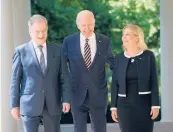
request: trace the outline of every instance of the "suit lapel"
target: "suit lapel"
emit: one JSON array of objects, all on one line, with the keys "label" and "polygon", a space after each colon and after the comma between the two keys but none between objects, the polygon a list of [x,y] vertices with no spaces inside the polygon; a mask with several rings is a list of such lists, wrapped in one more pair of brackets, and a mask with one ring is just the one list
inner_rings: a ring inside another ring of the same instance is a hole
[{"label": "suit lapel", "polygon": [[41,69],[40,64],[39,64],[37,56],[32,42],[30,40],[29,44],[29,48],[31,52],[34,62],[36,65],[40,75],[43,77],[44,76]]},{"label": "suit lapel", "polygon": [[118,73],[121,75],[125,85],[127,84],[125,83],[126,77],[126,73],[129,61],[129,58],[124,57],[124,56],[123,54],[120,62],[119,60],[119,64],[121,62],[120,66],[121,68],[120,72],[122,73]]},{"label": "suit lapel", "polygon": [[80,39],[80,34],[77,34],[76,38],[77,37],[76,41],[77,39],[76,46],[77,53],[79,56],[80,60],[82,64],[85,68],[85,70],[88,70],[85,64],[85,62],[81,52]]},{"label": "suit lapel", "polygon": [[102,41],[101,40],[99,35],[97,33],[96,36],[96,53],[93,60],[91,65],[90,68],[91,70],[94,65],[96,61],[98,55],[100,55],[100,45]]},{"label": "suit lapel", "polygon": [[49,68],[51,61],[50,61],[53,53],[51,52],[52,50],[52,46],[46,42],[47,50],[47,65],[45,73],[44,77],[45,76],[46,76],[49,70]]}]

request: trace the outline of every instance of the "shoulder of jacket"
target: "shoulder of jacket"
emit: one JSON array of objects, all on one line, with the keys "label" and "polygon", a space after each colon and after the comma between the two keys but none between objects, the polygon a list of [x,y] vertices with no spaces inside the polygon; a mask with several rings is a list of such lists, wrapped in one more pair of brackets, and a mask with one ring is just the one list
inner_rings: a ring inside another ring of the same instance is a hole
[{"label": "shoulder of jacket", "polygon": [[28,43],[24,43],[16,47],[15,50],[20,51],[26,48],[27,48],[28,44],[29,46],[29,41]]},{"label": "shoulder of jacket", "polygon": [[79,33],[75,33],[70,35],[69,35],[64,38],[64,40],[69,40],[73,39],[79,35],[81,35]]},{"label": "shoulder of jacket", "polygon": [[154,55],[154,53],[150,50],[145,50],[144,53],[144,55]]}]

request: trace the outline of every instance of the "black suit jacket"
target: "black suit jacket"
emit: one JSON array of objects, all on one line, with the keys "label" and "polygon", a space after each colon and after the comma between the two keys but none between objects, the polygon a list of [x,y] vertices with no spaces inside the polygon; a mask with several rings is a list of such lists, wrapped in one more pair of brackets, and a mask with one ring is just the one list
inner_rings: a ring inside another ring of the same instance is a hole
[{"label": "black suit jacket", "polygon": [[63,50],[66,57],[66,60],[69,64],[70,73],[71,77],[72,92],[71,97],[73,106],[81,106],[85,100],[87,91],[89,92],[89,105],[92,107],[105,107],[107,103],[107,95],[108,91],[107,87],[107,83],[105,75],[105,65],[106,63],[110,64],[111,67],[113,67],[114,56],[111,49],[110,40],[108,37],[100,34],[96,34],[96,47],[97,45],[96,53],[95,57],[91,65],[89,71],[87,68],[84,61],[83,57],[81,53],[80,44],[80,34],[76,33],[65,38],[63,44]]},{"label": "black suit jacket", "polygon": [[[139,95],[140,94],[151,94],[151,102],[152,106],[159,106],[159,101],[158,86],[157,71],[155,58],[153,52],[146,50],[139,56],[138,55],[136,59],[135,60],[137,64],[138,80]],[[117,99],[119,95],[124,95],[125,98],[126,94],[126,72],[128,64],[130,59],[124,56],[124,52],[117,55],[116,55],[114,63],[114,70],[112,78],[111,95],[111,106],[113,107],[117,107]]]}]

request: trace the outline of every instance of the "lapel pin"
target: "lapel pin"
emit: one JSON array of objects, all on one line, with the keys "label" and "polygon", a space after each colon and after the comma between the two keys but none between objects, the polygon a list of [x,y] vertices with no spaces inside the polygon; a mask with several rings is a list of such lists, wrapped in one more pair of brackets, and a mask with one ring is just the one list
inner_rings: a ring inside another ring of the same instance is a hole
[{"label": "lapel pin", "polygon": [[132,64],[135,60],[133,59],[131,59]]}]

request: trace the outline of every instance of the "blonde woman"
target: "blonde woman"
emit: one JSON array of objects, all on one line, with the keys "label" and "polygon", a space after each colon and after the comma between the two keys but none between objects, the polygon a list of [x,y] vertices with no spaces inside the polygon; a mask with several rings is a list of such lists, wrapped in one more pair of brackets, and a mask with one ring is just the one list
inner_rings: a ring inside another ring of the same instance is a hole
[{"label": "blonde woman", "polygon": [[152,51],[149,51],[144,41],[144,34],[142,30],[139,26],[135,25],[128,25],[124,27],[123,32],[122,39],[124,52],[120,53],[121,54],[116,55],[115,59],[114,70],[112,79],[111,94],[111,98],[112,102],[111,103],[112,107],[111,108],[112,118],[115,122],[119,122],[121,132],[153,132],[153,120],[158,116],[160,107],[159,105],[158,82],[157,77],[155,57]]}]

